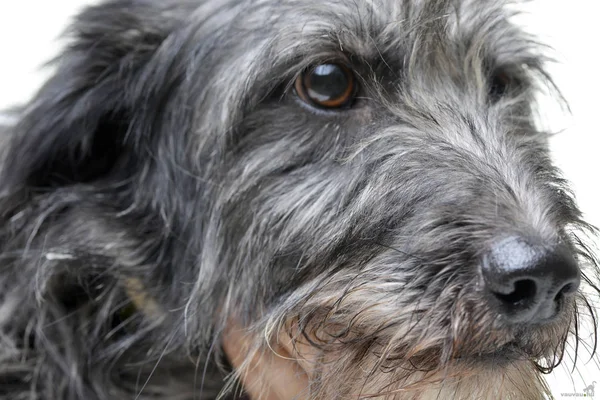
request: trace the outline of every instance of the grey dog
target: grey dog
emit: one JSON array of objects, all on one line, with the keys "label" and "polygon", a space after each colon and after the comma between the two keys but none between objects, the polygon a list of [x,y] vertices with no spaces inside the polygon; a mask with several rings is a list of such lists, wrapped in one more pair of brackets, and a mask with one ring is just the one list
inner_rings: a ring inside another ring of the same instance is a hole
[{"label": "grey dog", "polygon": [[[511,21],[511,5],[493,0],[110,0],[83,10],[70,29],[70,44],[56,61],[56,71],[27,106],[15,111],[16,124],[2,128],[0,196],[0,400],[216,399],[246,396],[235,388],[252,366],[252,356],[269,353],[283,336],[291,339],[291,353],[308,375],[305,399],[346,399],[374,397],[393,399],[541,399],[548,390],[541,376],[560,363],[568,338],[578,339],[581,316],[595,313],[583,291],[597,274],[597,261],[584,240],[595,231],[582,218],[567,185],[549,158],[548,135],[536,127],[536,92],[552,85],[544,69],[543,48]],[[221,345],[232,320],[252,338],[245,361],[236,366]]]}]

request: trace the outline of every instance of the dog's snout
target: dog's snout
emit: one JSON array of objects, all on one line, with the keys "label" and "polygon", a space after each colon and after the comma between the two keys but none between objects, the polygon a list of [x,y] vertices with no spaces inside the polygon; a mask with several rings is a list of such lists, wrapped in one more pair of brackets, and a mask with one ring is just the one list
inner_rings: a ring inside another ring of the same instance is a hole
[{"label": "dog's snout", "polygon": [[576,261],[567,247],[562,245],[550,247],[532,244],[524,238],[514,236],[498,242],[484,258],[482,265],[482,273],[486,288],[492,304],[508,321],[516,323],[535,323],[549,320],[556,315],[562,302],[563,295],[575,292],[579,288],[580,278],[580,272]]}]

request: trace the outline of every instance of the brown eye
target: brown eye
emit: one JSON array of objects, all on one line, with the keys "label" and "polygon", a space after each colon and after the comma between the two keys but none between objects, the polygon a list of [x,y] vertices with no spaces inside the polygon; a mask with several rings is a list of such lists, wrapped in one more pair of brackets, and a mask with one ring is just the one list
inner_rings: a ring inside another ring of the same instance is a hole
[{"label": "brown eye", "polygon": [[299,97],[304,101],[310,104],[321,108],[332,109],[341,108],[350,106],[355,94],[355,80],[354,75],[350,69],[345,66],[338,64],[321,64],[302,73],[297,79],[295,83],[295,89]]}]

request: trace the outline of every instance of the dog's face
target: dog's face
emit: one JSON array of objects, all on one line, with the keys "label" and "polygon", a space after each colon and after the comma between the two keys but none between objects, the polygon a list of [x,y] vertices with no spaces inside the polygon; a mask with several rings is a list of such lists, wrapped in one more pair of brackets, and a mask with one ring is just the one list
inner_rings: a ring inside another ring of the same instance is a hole
[{"label": "dog's face", "polygon": [[[361,393],[427,397],[420,382],[440,394],[491,393],[501,387],[510,398],[533,396],[543,388],[536,379],[536,362],[550,368],[561,356],[566,336],[576,323],[576,298],[581,275],[578,264],[591,259],[574,234],[586,226],[548,155],[547,136],[534,127],[534,98],[538,89],[547,82],[538,45],[509,21],[510,9],[496,1],[208,1],[114,2],[87,11],[76,25],[77,39],[62,59],[58,72],[25,112],[4,165],[5,190],[36,203],[48,198],[61,203],[48,247],[108,260],[104,271],[118,282],[131,278],[139,279],[156,306],[186,327],[177,334],[202,353],[233,319],[252,330],[260,349],[281,334],[290,336],[311,380],[312,398],[347,398]],[[9,205],[21,211],[23,201],[11,198]],[[31,227],[26,244],[37,241]],[[311,347],[310,359],[300,348]]]}]

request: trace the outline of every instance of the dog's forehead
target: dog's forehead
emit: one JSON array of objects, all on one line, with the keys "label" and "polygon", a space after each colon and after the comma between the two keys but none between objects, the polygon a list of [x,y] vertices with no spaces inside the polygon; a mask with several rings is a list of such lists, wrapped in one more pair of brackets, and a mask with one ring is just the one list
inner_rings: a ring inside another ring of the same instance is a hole
[{"label": "dog's forehead", "polygon": [[374,46],[393,46],[402,42],[409,44],[411,40],[426,35],[443,35],[446,40],[462,39],[466,36],[476,36],[476,40],[502,45],[510,42],[510,38],[519,33],[507,22],[510,12],[508,7],[503,1],[475,0],[335,0],[324,1],[312,0],[286,0],[282,1],[262,0],[239,9],[242,13],[235,23],[242,29],[252,29],[276,36],[283,47],[288,42],[338,41],[340,46],[347,46],[349,50],[367,55],[375,51]]},{"label": "dog's forehead", "polygon": [[226,48],[233,57],[241,54],[248,59],[248,64],[264,65],[268,61],[275,65],[291,58],[302,59],[308,62],[321,60],[334,52],[356,55],[369,59],[385,58],[390,55],[395,58],[417,51],[423,54],[446,54],[484,50],[500,63],[518,63],[518,56],[529,57],[529,38],[509,21],[512,10],[505,1],[489,0],[305,0],[253,0],[247,1],[215,0],[202,2],[194,14],[195,23],[202,27],[195,31],[198,42],[206,40],[206,31],[218,32],[216,40],[222,55]]}]

